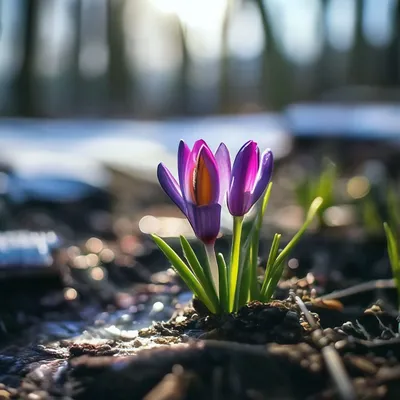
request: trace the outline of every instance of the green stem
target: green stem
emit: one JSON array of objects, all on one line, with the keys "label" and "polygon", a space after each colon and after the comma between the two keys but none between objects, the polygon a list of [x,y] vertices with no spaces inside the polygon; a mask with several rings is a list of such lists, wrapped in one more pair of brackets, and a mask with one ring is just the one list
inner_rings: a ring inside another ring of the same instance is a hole
[{"label": "green stem", "polygon": [[257,270],[258,268],[259,241],[259,230],[256,234],[256,235],[255,239],[252,244],[252,251],[251,266],[249,275],[250,289],[250,298],[253,300],[259,300],[259,291],[257,278],[258,278]]},{"label": "green stem", "polygon": [[214,245],[215,244],[205,244],[205,249],[209,265],[212,281],[213,284],[217,295],[219,298],[219,274],[218,265],[215,252]]},{"label": "green stem", "polygon": [[235,303],[237,286],[239,273],[240,257],[240,249],[241,239],[243,220],[243,216],[238,217],[234,217],[233,230],[233,236],[231,254],[229,276],[229,311],[233,312],[235,308]]}]

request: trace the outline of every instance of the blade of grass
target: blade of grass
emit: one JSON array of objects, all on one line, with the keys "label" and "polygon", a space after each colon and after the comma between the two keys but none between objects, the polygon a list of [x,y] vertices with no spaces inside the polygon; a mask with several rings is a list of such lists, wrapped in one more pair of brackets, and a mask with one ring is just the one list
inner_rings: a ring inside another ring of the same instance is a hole
[{"label": "blade of grass", "polygon": [[[317,214],[323,202],[322,197],[317,197],[312,203],[308,211],[304,224],[292,239],[273,261],[268,260],[269,265],[267,264],[266,274],[263,285],[262,297],[263,301],[269,301],[272,296],[279,281],[283,273],[284,267],[284,262],[290,252],[301,238]],[[270,253],[271,256],[275,255]]]},{"label": "blade of grass", "polygon": [[217,310],[200,283],[194,274],[190,269],[179,256],[166,242],[156,235],[153,234],[152,237],[155,243],[169,260],[176,271],[188,287],[195,295],[199,300],[203,302],[206,307],[213,313],[217,313]]},{"label": "blade of grass", "polygon": [[244,245],[242,251],[242,257],[244,257],[241,263],[241,284],[237,306],[245,304],[249,299],[256,300],[259,298],[260,292],[257,280],[257,274],[259,247],[260,234],[262,226],[262,222],[270,199],[273,184],[271,181],[268,185],[264,195],[256,217],[254,221],[252,230],[250,232],[251,236],[249,236],[249,243]]},{"label": "blade of grass", "polygon": [[272,182],[270,182],[266,190],[262,203],[256,224],[256,228],[253,236],[252,245],[252,264],[249,272],[251,277],[249,278],[250,284],[250,298],[256,300],[260,297],[260,289],[258,285],[257,276],[258,259],[260,234],[262,226],[263,219],[268,205],[271,194],[272,186]]},{"label": "blade of grass", "polygon": [[313,220],[315,216],[318,212],[323,203],[323,199],[321,197],[317,197],[312,203],[308,211],[304,224],[292,239],[286,246],[278,256],[275,262],[278,266],[287,257],[290,252],[298,242],[301,238]]},{"label": "blade of grass", "polygon": [[217,253],[217,258],[219,277],[219,283],[220,305],[222,312],[229,312],[229,297],[228,276],[228,272],[224,257],[221,253]]},{"label": "blade of grass", "polygon": [[279,264],[275,264],[273,267],[273,270],[271,271],[270,276],[267,282],[267,286],[264,295],[262,299],[265,303],[266,302],[270,301],[281,278],[284,270],[285,265],[283,261]]},{"label": "blade of grass", "polygon": [[264,300],[268,286],[268,282],[270,281],[272,273],[272,268],[276,260],[278,254],[280,241],[281,237],[281,234],[275,234],[272,242],[268,258],[267,264],[263,281],[261,289],[261,298],[264,302],[266,300]]},{"label": "blade of grass", "polygon": [[391,266],[393,277],[397,291],[398,297],[398,307],[400,310],[400,270],[399,253],[396,238],[393,232],[388,223],[384,222],[384,228],[387,240],[387,247],[388,251],[389,259]]},{"label": "blade of grass", "polygon": [[203,268],[198,259],[193,249],[190,244],[184,236],[180,236],[180,240],[183,252],[194,274],[198,280],[205,290],[208,296],[213,303],[216,309],[218,308],[219,301],[211,275],[211,273],[207,273],[209,269],[208,262],[206,264]]},{"label": "blade of grass", "polygon": [[334,201],[334,185],[336,180],[337,174],[337,169],[335,164],[331,161],[327,159],[325,162],[325,166],[320,176],[318,184],[317,190],[314,196],[322,197],[324,200],[324,205],[323,210],[333,205]]},{"label": "blade of grass", "polygon": [[387,240],[387,246],[389,258],[394,273],[396,269],[399,269],[399,256],[397,247],[397,243],[394,235],[393,232],[388,223],[384,222],[384,228]]},{"label": "blade of grass", "polygon": [[396,243],[397,243],[399,235],[398,228],[400,225],[400,214],[398,206],[398,197],[395,190],[393,184],[388,187],[387,201],[389,224],[392,228],[393,226],[392,232],[394,236],[396,239]]},{"label": "blade of grass", "polygon": [[249,301],[250,287],[250,275],[249,270],[252,264],[253,250],[252,246],[249,246],[246,250],[245,260],[241,262],[241,270],[239,278],[241,282],[240,288],[237,301],[237,308],[239,308],[245,304]]},{"label": "blade of grass", "polygon": [[377,205],[370,193],[362,202],[361,206],[362,216],[363,222],[366,229],[369,234],[374,235],[381,232],[382,222],[381,217],[379,213]]}]

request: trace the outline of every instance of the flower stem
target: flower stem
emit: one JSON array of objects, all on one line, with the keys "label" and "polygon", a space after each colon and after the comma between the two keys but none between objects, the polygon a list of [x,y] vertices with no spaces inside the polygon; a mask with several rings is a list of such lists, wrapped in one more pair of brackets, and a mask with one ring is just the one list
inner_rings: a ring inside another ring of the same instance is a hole
[{"label": "flower stem", "polygon": [[238,217],[234,217],[233,230],[233,236],[232,243],[230,264],[229,277],[229,311],[233,312],[235,308],[235,304],[237,285],[238,278],[239,274],[240,254],[241,236],[242,232],[243,218],[242,216]]},{"label": "flower stem", "polygon": [[217,261],[214,246],[214,244],[205,244],[205,248],[208,261],[213,284],[217,295],[219,298],[219,274]]}]

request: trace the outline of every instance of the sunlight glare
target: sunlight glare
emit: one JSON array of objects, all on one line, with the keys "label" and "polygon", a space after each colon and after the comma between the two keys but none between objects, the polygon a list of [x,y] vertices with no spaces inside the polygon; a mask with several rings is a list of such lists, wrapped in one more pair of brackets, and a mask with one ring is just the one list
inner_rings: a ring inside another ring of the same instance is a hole
[{"label": "sunlight glare", "polygon": [[179,17],[181,21],[189,26],[196,28],[212,28],[214,23],[220,20],[226,8],[226,0],[190,0],[192,1],[184,0],[150,0],[150,2],[158,11],[168,14],[175,14]]}]

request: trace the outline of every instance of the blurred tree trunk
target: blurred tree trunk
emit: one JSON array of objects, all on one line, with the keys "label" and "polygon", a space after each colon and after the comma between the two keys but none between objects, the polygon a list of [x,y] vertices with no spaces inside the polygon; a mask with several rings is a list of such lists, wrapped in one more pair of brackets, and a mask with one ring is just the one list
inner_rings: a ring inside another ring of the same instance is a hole
[{"label": "blurred tree trunk", "polygon": [[351,53],[350,72],[349,76],[350,84],[360,84],[364,83],[365,71],[365,65],[369,62],[366,58],[366,47],[367,47],[364,35],[363,34],[363,28],[364,2],[363,0],[356,0],[355,26],[354,39],[354,46]]},{"label": "blurred tree trunk", "polygon": [[179,73],[177,76],[178,84],[178,88],[180,108],[179,112],[183,115],[187,115],[190,114],[190,92],[189,77],[191,60],[187,45],[186,36],[186,27],[183,25],[178,16],[176,16],[176,20],[178,31],[179,38],[182,54],[182,60]]},{"label": "blurred tree trunk", "polygon": [[125,36],[123,26],[123,14],[125,6],[125,0],[108,0],[108,23],[107,28],[108,40],[109,62],[108,72],[109,80],[108,84],[109,98],[109,102],[107,108],[108,113],[112,115],[119,115],[129,113],[133,103],[130,99],[129,94],[135,81],[135,72],[132,67],[128,68],[126,59],[125,48]]},{"label": "blurred tree trunk", "polygon": [[386,79],[385,80],[385,84],[390,85],[400,85],[400,0],[398,0],[395,8],[393,36],[392,42],[388,48],[387,53],[385,69],[384,75]]},{"label": "blurred tree trunk", "polygon": [[290,73],[290,65],[278,48],[277,42],[273,32],[269,17],[269,15],[263,0],[256,0],[263,26],[265,41],[265,45],[262,57],[262,66],[261,93],[264,105],[268,109],[281,109],[291,101],[292,82],[292,77]]},{"label": "blurred tree trunk", "polygon": [[79,115],[83,111],[81,107],[81,78],[80,73],[79,60],[81,49],[81,35],[82,13],[82,5],[81,0],[76,0],[74,6],[74,12],[75,16],[74,21],[75,32],[73,52],[73,82],[74,86],[73,91],[73,97],[74,103],[72,107],[75,115]]},{"label": "blurred tree trunk", "polygon": [[321,10],[320,19],[321,29],[321,33],[323,40],[321,55],[319,60],[315,64],[315,69],[313,72],[317,74],[318,79],[317,80],[319,83],[316,89],[318,94],[330,89],[333,83],[334,85],[337,77],[336,69],[332,59],[333,53],[332,49],[329,44],[328,38],[327,25],[327,11],[329,0],[321,0]]},{"label": "blurred tree trunk", "polygon": [[227,113],[231,109],[230,96],[229,85],[230,87],[229,64],[229,57],[228,38],[233,4],[233,0],[227,0],[227,4],[226,8],[222,27],[221,38],[220,66],[220,88],[219,109],[220,113]]},{"label": "blurred tree trunk", "polygon": [[26,0],[23,4],[21,11],[24,15],[25,26],[23,42],[23,56],[20,70],[16,79],[15,91],[17,100],[17,114],[22,116],[31,117],[36,116],[35,101],[35,94],[32,89],[32,78],[34,65],[36,29],[37,21],[38,7],[39,5],[37,0]]}]

